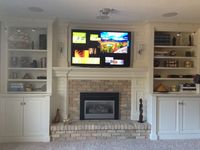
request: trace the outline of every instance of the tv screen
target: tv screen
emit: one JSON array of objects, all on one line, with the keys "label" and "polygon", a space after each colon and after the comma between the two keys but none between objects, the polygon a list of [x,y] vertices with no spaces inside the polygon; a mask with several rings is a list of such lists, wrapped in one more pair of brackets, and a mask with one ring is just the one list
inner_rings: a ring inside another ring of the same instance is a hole
[{"label": "tv screen", "polygon": [[97,67],[128,67],[130,66],[130,62],[131,40],[131,32],[125,31],[114,31],[92,30],[86,30],[72,29],[71,34],[71,65],[74,66],[84,66],[88,67],[92,66]]}]

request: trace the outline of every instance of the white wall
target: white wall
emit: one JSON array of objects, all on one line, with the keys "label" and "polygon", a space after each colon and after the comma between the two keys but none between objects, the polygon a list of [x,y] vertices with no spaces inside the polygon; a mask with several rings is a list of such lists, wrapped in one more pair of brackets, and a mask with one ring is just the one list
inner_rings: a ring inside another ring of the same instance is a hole
[{"label": "white wall", "polygon": [[[70,63],[69,56],[70,58],[70,39],[69,41],[70,35],[70,30],[72,27],[75,28],[90,29],[109,30],[125,30],[130,31],[134,33],[132,38],[133,42],[133,47],[131,52],[132,54],[132,60],[133,68],[147,68],[148,66],[148,47],[146,41],[146,29],[145,24],[123,25],[112,25],[94,24],[90,25],[84,24],[72,24],[62,20],[56,20],[53,25],[53,67],[68,67]],[[56,109],[59,108],[61,109],[61,114],[64,114],[63,105],[67,98],[66,91],[67,93],[66,84],[66,77],[65,75],[59,78],[55,77],[53,79],[53,95],[51,101],[51,117],[55,116]],[[145,117],[146,115],[146,109],[147,105],[146,104],[147,99],[144,95],[144,107]],[[139,55],[138,51],[139,47],[143,49]],[[62,52],[60,51],[61,47],[64,48]],[[146,88],[142,90],[146,91]],[[145,83],[146,85],[146,81],[145,79]]]},{"label": "white wall", "polygon": [[[97,29],[101,30],[102,29],[107,30],[105,29],[116,30],[126,30],[134,32],[134,36],[133,41],[134,47],[131,52],[134,58],[132,59],[133,67],[147,67],[148,65],[147,55],[148,53],[146,52],[148,48],[145,44],[145,24],[125,25],[113,25],[89,24],[74,24],[66,22],[67,21],[56,20],[53,25],[53,66],[56,67],[64,67],[68,66],[69,57],[70,53],[70,36],[70,29],[71,27],[75,28],[92,29]],[[144,50],[140,56],[137,52],[138,50],[138,45],[143,45],[144,49]],[[61,54],[60,49],[62,47],[63,47],[63,51]]]}]

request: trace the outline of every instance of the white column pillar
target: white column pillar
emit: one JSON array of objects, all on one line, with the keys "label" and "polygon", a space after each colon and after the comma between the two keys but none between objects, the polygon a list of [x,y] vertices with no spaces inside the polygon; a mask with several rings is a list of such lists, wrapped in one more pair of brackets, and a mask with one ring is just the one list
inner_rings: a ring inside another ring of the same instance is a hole
[{"label": "white column pillar", "polygon": [[69,118],[70,120],[69,115],[69,84],[68,80],[69,82],[68,75],[70,72],[71,71],[67,71],[64,82],[66,83],[64,83],[65,85],[65,96],[64,94],[65,99],[63,105],[63,122],[66,122]]},{"label": "white column pillar", "polygon": [[67,95],[68,90],[67,87],[68,87],[67,82],[67,78],[65,75],[64,81],[63,81],[65,86],[63,87],[65,87],[64,92],[65,90],[64,95],[64,97],[62,98],[64,98],[62,106],[63,114],[62,112],[63,121],[64,123],[67,118],[68,114],[68,109],[67,111],[68,106],[67,101],[67,97],[68,93]]}]

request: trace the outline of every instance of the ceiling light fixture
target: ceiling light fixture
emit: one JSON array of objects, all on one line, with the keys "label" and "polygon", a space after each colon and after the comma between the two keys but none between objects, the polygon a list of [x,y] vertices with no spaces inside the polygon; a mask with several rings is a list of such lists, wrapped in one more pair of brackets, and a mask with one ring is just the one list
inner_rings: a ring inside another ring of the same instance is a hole
[{"label": "ceiling light fixture", "polygon": [[161,16],[166,17],[173,17],[178,15],[178,13],[176,12],[167,12],[169,13],[165,13]]},{"label": "ceiling light fixture", "polygon": [[95,17],[98,19],[103,19],[101,20],[108,19],[109,19],[110,15],[111,14],[116,10],[112,8],[101,8],[103,9],[99,10],[99,16]]}]

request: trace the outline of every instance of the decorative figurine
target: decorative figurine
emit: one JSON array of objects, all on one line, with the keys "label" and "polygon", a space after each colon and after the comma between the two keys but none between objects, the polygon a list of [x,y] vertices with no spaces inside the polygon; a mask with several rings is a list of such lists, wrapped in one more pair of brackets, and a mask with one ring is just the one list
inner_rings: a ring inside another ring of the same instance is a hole
[{"label": "decorative figurine", "polygon": [[176,37],[173,37],[172,40],[172,45],[174,45],[175,47],[176,43]]},{"label": "decorative figurine", "polygon": [[66,119],[63,119],[63,121],[65,125],[68,124],[72,124],[72,120],[70,119],[70,115],[68,115]]},{"label": "decorative figurine", "polygon": [[33,85],[28,83],[24,84],[24,87],[25,91],[29,92],[33,91]]},{"label": "decorative figurine", "polygon": [[34,41],[32,41],[31,46],[32,49],[34,49]]},{"label": "decorative figurine", "polygon": [[21,78],[26,79],[33,79],[32,75],[28,73],[25,73],[23,77]]},{"label": "decorative figurine", "polygon": [[61,121],[60,110],[61,109],[57,109],[55,118],[53,119],[53,123],[59,123]]},{"label": "decorative figurine", "polygon": [[33,68],[37,68],[37,61],[35,60],[33,60],[31,64],[32,69]]},{"label": "decorative figurine", "polygon": [[139,118],[138,122],[141,123],[145,122],[143,120],[143,108],[142,99],[140,97],[139,102],[140,102],[139,107]]},{"label": "decorative figurine", "polygon": [[192,46],[192,37],[193,36],[189,35],[189,42],[188,46]]}]

